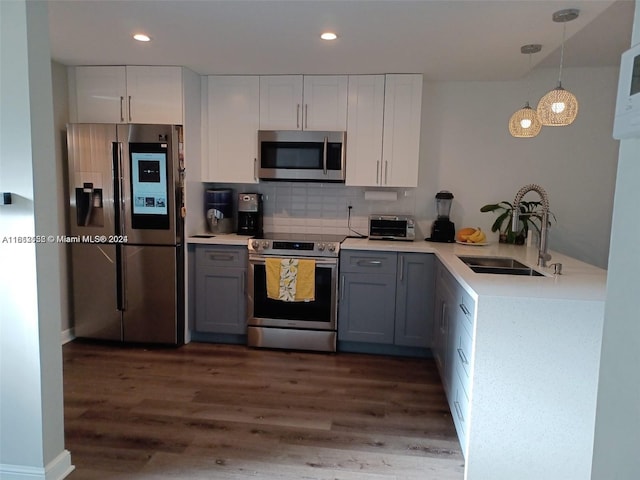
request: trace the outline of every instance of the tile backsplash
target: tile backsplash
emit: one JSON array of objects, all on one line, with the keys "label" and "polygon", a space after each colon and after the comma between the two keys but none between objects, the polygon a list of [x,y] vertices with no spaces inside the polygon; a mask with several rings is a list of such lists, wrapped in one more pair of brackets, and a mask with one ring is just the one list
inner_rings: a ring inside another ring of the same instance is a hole
[{"label": "tile backsplash", "polygon": [[[368,235],[368,216],[375,213],[416,215],[416,189],[406,188],[381,188],[349,187],[341,184],[294,182],[264,182],[257,184],[205,184],[205,188],[224,188],[233,190],[235,199],[234,210],[237,210],[237,197],[239,193],[263,193],[264,221],[265,232],[283,232],[318,233],[351,235],[358,234]],[[365,199],[365,192],[388,192],[382,195],[376,193],[366,195],[370,198],[384,196],[386,200],[375,200]],[[349,230],[349,205],[352,207]],[[387,200],[388,196],[397,200]]]}]

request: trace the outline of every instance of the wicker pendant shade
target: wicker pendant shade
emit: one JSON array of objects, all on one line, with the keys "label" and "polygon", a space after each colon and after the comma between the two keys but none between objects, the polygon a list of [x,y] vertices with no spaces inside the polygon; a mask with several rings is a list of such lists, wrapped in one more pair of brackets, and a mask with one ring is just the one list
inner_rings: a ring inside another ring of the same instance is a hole
[{"label": "wicker pendant shade", "polygon": [[[509,120],[509,131],[512,136],[518,138],[531,138],[536,136],[540,133],[542,126],[538,118],[536,110],[532,109],[527,101],[524,107],[514,113]],[[531,68],[531,55],[540,51],[542,46],[539,44],[529,44],[521,47],[521,53],[529,55],[529,71]]]},{"label": "wicker pendant shade", "polygon": [[526,102],[525,106],[521,109],[515,112],[511,117],[509,121],[509,131],[512,136],[518,138],[531,138],[536,136],[540,133],[542,126],[538,118],[536,111],[530,107],[528,102]]},{"label": "wicker pendant shade", "polygon": [[566,90],[559,84],[557,88],[549,92],[540,99],[537,108],[538,116],[543,126],[566,126],[571,124],[577,116],[579,106],[576,97],[570,92]]},{"label": "wicker pendant shade", "polygon": [[573,20],[579,16],[579,10],[575,9],[566,9],[555,12],[552,17],[554,22],[559,22],[563,23],[563,34],[560,61],[560,66],[558,84],[556,88],[550,91],[540,99],[537,108],[537,114],[543,126],[566,126],[571,124],[577,116],[578,110],[578,102],[576,98],[573,94],[562,87],[562,73],[564,53],[564,47],[566,31],[566,22]]}]

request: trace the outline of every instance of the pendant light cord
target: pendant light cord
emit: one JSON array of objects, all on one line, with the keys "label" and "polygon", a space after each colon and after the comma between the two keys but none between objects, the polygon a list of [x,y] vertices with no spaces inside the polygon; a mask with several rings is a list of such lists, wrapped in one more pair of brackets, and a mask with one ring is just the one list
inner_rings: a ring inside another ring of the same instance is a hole
[{"label": "pendant light cord", "polygon": [[562,85],[561,83],[563,66],[564,48],[566,33],[566,22],[567,21],[563,22],[563,33],[561,49],[560,67],[559,71],[559,75],[558,86],[561,87]]}]

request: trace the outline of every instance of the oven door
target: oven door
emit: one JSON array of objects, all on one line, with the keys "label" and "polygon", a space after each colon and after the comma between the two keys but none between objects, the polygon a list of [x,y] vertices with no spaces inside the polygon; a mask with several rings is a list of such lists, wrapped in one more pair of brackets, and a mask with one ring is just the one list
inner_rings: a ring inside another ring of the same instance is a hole
[{"label": "oven door", "polygon": [[315,259],[315,300],[308,302],[288,302],[267,298],[265,257],[250,255],[249,260],[248,305],[248,326],[260,326],[318,330],[336,330],[337,306],[337,280],[338,258],[325,258]]}]

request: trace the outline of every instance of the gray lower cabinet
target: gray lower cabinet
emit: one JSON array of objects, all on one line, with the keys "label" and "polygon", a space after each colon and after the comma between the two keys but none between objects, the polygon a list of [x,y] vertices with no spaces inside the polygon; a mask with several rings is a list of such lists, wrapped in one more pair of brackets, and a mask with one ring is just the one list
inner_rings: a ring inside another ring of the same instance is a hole
[{"label": "gray lower cabinet", "polygon": [[436,290],[434,312],[433,341],[433,351],[450,408],[463,453],[466,457],[469,415],[470,413],[469,404],[473,357],[473,332],[475,317],[475,302],[444,266],[437,262],[436,269]]},{"label": "gray lower cabinet", "polygon": [[247,251],[246,247],[242,247],[218,245],[197,245],[196,250],[196,261],[195,272],[196,276],[195,331],[200,332],[223,334],[246,334],[246,299]]},{"label": "gray lower cabinet", "polygon": [[338,340],[343,341],[429,348],[431,342],[434,274],[433,267],[434,257],[430,254],[361,251],[342,251],[340,263],[340,298],[338,320]]},{"label": "gray lower cabinet", "polygon": [[399,253],[397,268],[395,326],[394,344],[403,346],[422,347],[431,347],[432,321],[431,311],[433,313],[434,298],[433,294],[435,278],[434,271],[435,256],[430,254],[408,253]]}]

